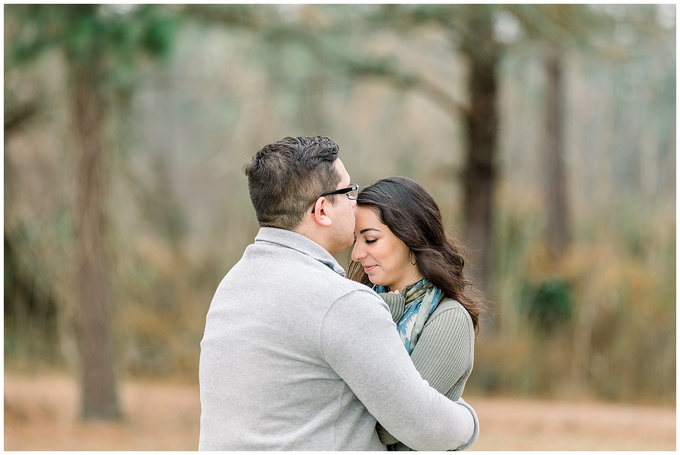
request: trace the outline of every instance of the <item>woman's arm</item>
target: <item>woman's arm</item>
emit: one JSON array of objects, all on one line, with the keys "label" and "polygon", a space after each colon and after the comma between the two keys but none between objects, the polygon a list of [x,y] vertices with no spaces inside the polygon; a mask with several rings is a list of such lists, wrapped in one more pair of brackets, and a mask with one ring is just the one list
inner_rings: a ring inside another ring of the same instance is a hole
[{"label": "woman's arm", "polygon": [[[462,394],[465,384],[472,370],[474,358],[474,342],[475,336],[471,318],[465,309],[458,303],[449,298],[440,303],[441,308],[448,307],[441,311],[437,311],[429,318],[413,351],[411,357],[414,364],[421,375],[436,390],[454,400],[458,399]],[[387,303],[395,323],[399,320],[404,311],[405,303],[404,297],[400,294],[390,293],[380,293],[380,297]]]},{"label": "woman's arm", "polygon": [[[435,389],[449,398],[455,400],[461,397],[465,384],[472,370],[474,357],[474,330],[470,316],[464,308],[450,300],[446,300],[439,305],[446,305],[450,307],[436,313],[428,320],[411,356],[412,361],[423,378]],[[397,322],[404,310],[404,298],[398,294],[379,294],[389,306],[394,320]],[[378,424],[378,433],[382,442],[388,445],[400,442]]]},{"label": "woman's arm", "polygon": [[462,306],[456,304],[429,319],[411,355],[412,361],[423,378],[434,388],[454,401],[461,397],[466,382],[472,371],[474,360],[474,330],[470,316]]}]

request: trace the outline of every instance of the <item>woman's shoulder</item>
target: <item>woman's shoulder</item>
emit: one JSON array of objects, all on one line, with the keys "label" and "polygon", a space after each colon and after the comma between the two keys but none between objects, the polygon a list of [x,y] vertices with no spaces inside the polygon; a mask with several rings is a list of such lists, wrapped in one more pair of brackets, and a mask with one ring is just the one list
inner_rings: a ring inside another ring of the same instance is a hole
[{"label": "woman's shoulder", "polygon": [[465,308],[456,300],[452,298],[448,297],[444,297],[437,306],[435,313],[444,311],[452,309],[460,309],[465,310]]},{"label": "woman's shoulder", "polygon": [[430,319],[433,319],[440,315],[445,313],[449,314],[453,313],[460,314],[460,317],[455,319],[461,319],[472,324],[472,320],[468,311],[456,300],[452,298],[446,297],[438,304],[437,307],[430,317]]}]

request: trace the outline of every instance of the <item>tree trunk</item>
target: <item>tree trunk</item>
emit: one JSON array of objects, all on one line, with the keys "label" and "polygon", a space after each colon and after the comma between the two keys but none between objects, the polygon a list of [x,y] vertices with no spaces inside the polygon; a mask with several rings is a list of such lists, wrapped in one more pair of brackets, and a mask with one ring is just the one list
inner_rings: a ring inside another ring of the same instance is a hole
[{"label": "tree trunk", "polygon": [[559,263],[564,256],[569,244],[569,216],[564,154],[563,110],[563,77],[559,50],[551,48],[545,58],[545,70],[547,77],[547,106],[545,135],[546,169],[545,178],[547,216],[546,237],[549,256],[553,263]]},{"label": "tree trunk", "polygon": [[97,87],[98,78],[90,63],[73,62],[74,87],[73,92],[76,153],[76,197],[75,214],[78,293],[80,304],[78,326],[78,344],[81,358],[82,416],[83,420],[118,420],[121,416],[113,365],[113,344],[111,324],[106,241],[105,197],[108,177],[103,151],[103,107]]},{"label": "tree trunk", "polygon": [[[494,199],[497,174],[496,164],[498,123],[497,100],[497,80],[496,69],[499,52],[498,46],[493,39],[492,16],[488,12],[479,17],[471,31],[477,39],[469,44],[467,54],[470,60],[469,86],[470,98],[470,108],[467,116],[468,134],[467,154],[464,175],[464,210],[466,222],[466,242],[469,253],[471,266],[471,275],[476,285],[488,300],[492,292],[493,222]],[[496,333],[496,327],[492,307],[488,312],[484,317],[487,332]]]}]

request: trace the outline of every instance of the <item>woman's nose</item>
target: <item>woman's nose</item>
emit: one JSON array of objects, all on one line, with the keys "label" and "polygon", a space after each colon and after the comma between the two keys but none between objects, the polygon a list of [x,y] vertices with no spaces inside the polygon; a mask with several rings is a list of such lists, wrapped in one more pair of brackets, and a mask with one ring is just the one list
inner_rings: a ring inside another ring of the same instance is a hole
[{"label": "woman's nose", "polygon": [[358,262],[364,257],[364,254],[357,241],[355,243],[352,249],[351,257],[353,261]]}]

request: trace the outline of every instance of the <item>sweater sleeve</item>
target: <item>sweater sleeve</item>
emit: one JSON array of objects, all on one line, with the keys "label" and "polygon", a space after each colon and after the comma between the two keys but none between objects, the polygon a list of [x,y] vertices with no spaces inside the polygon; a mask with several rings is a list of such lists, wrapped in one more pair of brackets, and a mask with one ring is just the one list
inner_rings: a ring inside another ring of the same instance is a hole
[{"label": "sweater sleeve", "polygon": [[466,382],[473,368],[474,354],[474,329],[470,318],[466,310],[459,306],[445,310],[428,321],[411,355],[414,364],[424,379],[434,388],[451,399],[456,400],[461,397]]},{"label": "sweater sleeve", "polygon": [[320,346],[323,356],[334,371],[343,379],[366,408],[387,431],[409,446],[417,450],[449,450],[470,445],[477,435],[478,419],[467,403],[450,400],[435,390],[420,376],[403,345],[388,311],[387,305],[373,293],[357,289],[335,301],[324,317],[320,335]]},{"label": "sweater sleeve", "polygon": [[405,309],[405,300],[404,296],[400,293],[381,293],[377,294],[385,301],[389,308],[394,322],[398,323],[399,319],[403,316]]},{"label": "sweater sleeve", "polygon": [[[474,330],[471,319],[464,308],[458,306],[447,309],[429,319],[412,353],[411,359],[423,378],[435,389],[452,400],[457,400],[461,398],[466,382],[470,375],[473,367],[474,353]],[[396,438],[379,426],[378,430],[381,441],[386,444],[393,444],[399,442]],[[394,315],[393,304],[380,294],[390,307]]]}]

